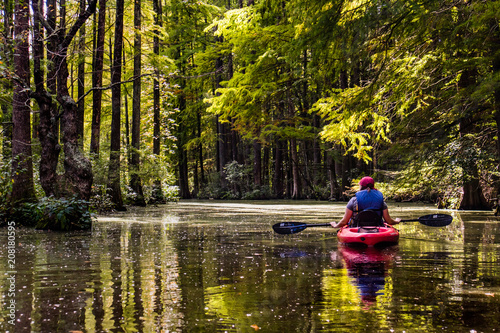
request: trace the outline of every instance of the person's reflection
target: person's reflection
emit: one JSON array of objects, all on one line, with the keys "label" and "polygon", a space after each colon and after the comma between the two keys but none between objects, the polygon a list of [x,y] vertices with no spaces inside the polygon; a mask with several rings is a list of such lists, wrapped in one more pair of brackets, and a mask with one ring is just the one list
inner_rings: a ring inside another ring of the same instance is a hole
[{"label": "person's reflection", "polygon": [[383,294],[383,290],[385,286],[385,278],[390,267],[398,250],[398,246],[384,247],[386,248],[367,247],[363,248],[355,247],[343,246],[339,249],[349,275],[353,280],[360,292],[362,303],[367,307],[375,305],[377,296]]}]

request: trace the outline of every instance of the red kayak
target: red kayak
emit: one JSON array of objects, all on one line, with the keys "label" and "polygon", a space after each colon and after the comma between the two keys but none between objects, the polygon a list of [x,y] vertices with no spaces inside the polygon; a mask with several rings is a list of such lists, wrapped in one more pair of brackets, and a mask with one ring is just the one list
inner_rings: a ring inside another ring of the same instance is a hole
[{"label": "red kayak", "polygon": [[340,229],[337,234],[340,243],[347,244],[363,244],[368,246],[397,244],[399,237],[399,231],[386,223],[384,226],[376,226],[352,227],[346,226]]}]

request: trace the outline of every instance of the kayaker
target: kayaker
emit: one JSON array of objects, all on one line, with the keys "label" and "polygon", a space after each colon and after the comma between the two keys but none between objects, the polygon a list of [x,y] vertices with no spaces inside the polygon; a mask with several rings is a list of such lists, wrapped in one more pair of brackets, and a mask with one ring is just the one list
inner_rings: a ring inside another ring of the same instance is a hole
[{"label": "kayaker", "polygon": [[401,220],[400,218],[392,219],[389,214],[388,207],[384,200],[382,193],[376,189],[374,180],[370,177],[364,177],[359,181],[360,189],[353,198],[351,198],[346,207],[345,213],[342,219],[337,223],[332,221],[330,225],[334,228],[339,228],[347,225],[358,212],[365,210],[373,210],[377,212],[380,212],[385,222],[391,225],[398,224]]}]

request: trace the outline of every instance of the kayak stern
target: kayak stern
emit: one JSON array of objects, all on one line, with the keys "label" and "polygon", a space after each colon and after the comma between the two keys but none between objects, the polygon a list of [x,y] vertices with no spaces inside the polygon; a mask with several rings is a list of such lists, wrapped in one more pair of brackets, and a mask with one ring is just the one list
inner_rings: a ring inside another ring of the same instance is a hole
[{"label": "kayak stern", "polygon": [[356,227],[352,228],[347,226],[340,229],[337,234],[340,243],[347,244],[363,244],[367,246],[386,245],[397,244],[399,239],[399,231],[391,226],[390,225],[386,225],[382,227]]}]

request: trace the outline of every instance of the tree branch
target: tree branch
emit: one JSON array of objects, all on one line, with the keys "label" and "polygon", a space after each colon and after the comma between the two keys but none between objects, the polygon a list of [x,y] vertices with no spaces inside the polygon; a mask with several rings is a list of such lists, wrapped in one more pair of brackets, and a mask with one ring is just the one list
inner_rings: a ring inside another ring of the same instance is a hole
[{"label": "tree branch", "polygon": [[92,0],[87,8],[84,13],[80,13],[76,21],[72,27],[70,29],[62,42],[61,46],[63,49],[67,48],[76,34],[80,29],[81,27],[91,15],[95,12],[97,3],[97,0]]}]

